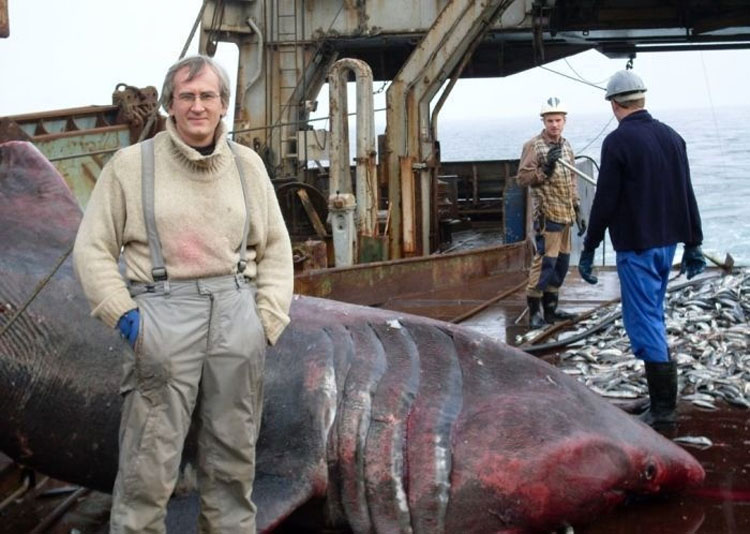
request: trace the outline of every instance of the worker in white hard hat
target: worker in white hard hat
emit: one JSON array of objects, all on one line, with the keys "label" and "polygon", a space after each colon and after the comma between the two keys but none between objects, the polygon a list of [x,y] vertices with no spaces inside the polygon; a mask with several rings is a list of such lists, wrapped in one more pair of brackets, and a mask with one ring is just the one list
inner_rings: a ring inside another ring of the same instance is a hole
[{"label": "worker in white hard hat", "polygon": [[677,368],[668,346],[664,317],[664,301],[669,275],[677,244],[684,243],[681,272],[686,272],[688,280],[703,271],[705,263],[700,247],[703,238],[699,211],[691,182],[685,140],[669,126],[653,118],[645,108],[646,87],[640,77],[629,69],[615,73],[610,79],[604,95],[620,125],[604,139],[601,151],[601,165],[589,225],[579,263],[580,276],[591,284],[598,282],[592,271],[594,253],[608,228],[616,257],[617,270],[621,288],[623,321],[635,356],[644,361],[651,407],[641,416],[645,422],[657,428],[674,423],[677,391]]},{"label": "worker in white hard hat", "polygon": [[579,202],[576,180],[570,169],[556,163],[561,159],[573,166],[574,154],[569,143],[562,135],[566,122],[567,109],[558,97],[549,97],[542,105],[540,114],[544,129],[524,144],[520,161],[517,179],[520,185],[529,187],[534,206],[534,234],[535,252],[531,267],[526,291],[529,314],[529,326],[534,329],[543,327],[556,321],[570,319],[575,315],[557,309],[560,289],[568,271],[571,247],[570,231],[574,222],[578,222],[580,228],[585,229],[585,222],[579,217]]}]

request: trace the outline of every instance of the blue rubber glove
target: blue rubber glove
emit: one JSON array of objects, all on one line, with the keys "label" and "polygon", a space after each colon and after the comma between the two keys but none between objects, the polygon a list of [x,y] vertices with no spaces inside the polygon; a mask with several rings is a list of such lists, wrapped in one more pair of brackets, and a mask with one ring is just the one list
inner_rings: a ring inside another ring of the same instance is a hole
[{"label": "blue rubber glove", "polygon": [[580,255],[578,266],[579,273],[582,279],[591,284],[598,284],[598,278],[592,274],[593,265],[595,250],[588,251],[584,250]]},{"label": "blue rubber glove", "polygon": [[129,311],[123,314],[118,321],[117,328],[124,339],[126,339],[132,348],[134,348],[138,337],[140,321],[140,314],[137,308]]},{"label": "blue rubber glove", "polygon": [[680,270],[680,274],[687,273],[687,279],[689,280],[704,271],[706,267],[706,262],[701,249],[700,246],[689,246],[685,245]]}]

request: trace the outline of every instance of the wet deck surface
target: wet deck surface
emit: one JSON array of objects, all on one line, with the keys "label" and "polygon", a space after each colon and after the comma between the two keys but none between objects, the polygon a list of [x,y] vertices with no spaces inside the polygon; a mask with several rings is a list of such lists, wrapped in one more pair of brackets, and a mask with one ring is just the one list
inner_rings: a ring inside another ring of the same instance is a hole
[{"label": "wet deck surface", "polygon": [[682,402],[678,410],[678,424],[674,430],[664,433],[667,437],[688,436],[706,436],[713,442],[713,446],[703,450],[688,446],[684,447],[699,460],[706,472],[706,479],[703,486],[686,494],[649,502],[635,503],[622,507],[609,515],[600,518],[590,526],[576,529],[577,534],[623,534],[640,533],[687,534],[750,533],[750,411],[737,408],[723,408],[716,412],[705,411]]},{"label": "wet deck surface", "polygon": [[[517,288],[514,292],[497,301],[470,317],[457,322],[463,325],[512,345],[517,345],[516,336],[528,333],[528,318],[525,313],[526,305],[525,287],[526,275],[522,273],[514,273],[510,275],[505,274],[474,280],[459,288],[447,288],[427,294],[409,294],[389,299],[382,307],[391,310],[417,314],[447,321],[452,321],[489,301]],[[599,283],[593,286],[583,281],[575,270],[570,272],[560,292],[559,309],[573,313],[583,313],[613,299],[619,298],[620,290],[616,272],[610,268],[598,269]]]},{"label": "wet deck surface", "polygon": [[[678,407],[678,424],[665,436],[705,436],[714,443],[707,450],[684,445],[704,466],[707,476],[704,486],[689,493],[655,500],[629,503],[587,525],[574,529],[577,534],[695,534],[750,533],[750,411],[720,403],[718,411],[707,411],[681,401]],[[524,276],[519,274],[473,281],[457,292],[455,288],[418,295],[403,295],[386,302],[386,308],[449,320],[454,319],[514,287],[518,289],[462,322],[467,327],[515,345],[517,337],[527,332],[527,317],[522,315],[526,306],[523,286]],[[92,492],[71,499],[75,488],[63,482],[50,480],[7,505],[0,513],[0,534],[53,533],[106,534],[109,499],[108,495]],[[572,270],[560,294],[560,308],[571,312],[582,313],[620,296],[616,272],[610,269],[599,269],[600,284],[593,286],[585,283]],[[195,531],[194,499],[181,498],[172,500],[168,522],[170,534],[187,534]],[[0,455],[0,503],[20,486],[22,475],[16,466]],[[546,354],[544,358],[554,362],[555,354]],[[70,506],[64,511],[58,510],[67,501]],[[39,530],[39,525],[45,522],[49,525]]]}]

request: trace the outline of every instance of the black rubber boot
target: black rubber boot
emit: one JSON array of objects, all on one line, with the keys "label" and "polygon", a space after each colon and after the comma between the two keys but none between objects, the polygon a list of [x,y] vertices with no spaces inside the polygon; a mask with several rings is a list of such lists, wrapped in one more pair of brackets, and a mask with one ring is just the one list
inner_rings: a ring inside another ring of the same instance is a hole
[{"label": "black rubber boot", "polygon": [[645,367],[650,399],[650,406],[648,410],[639,416],[642,421],[656,429],[674,425],[676,419],[675,414],[677,395],[677,370],[675,361],[668,362],[645,362]]},{"label": "black rubber boot", "polygon": [[537,329],[545,327],[547,324],[541,310],[541,299],[538,297],[533,297],[527,296],[527,303],[529,311],[529,327],[532,329]]},{"label": "black rubber boot", "polygon": [[557,309],[559,297],[557,293],[545,292],[543,295],[542,300],[544,312],[544,318],[546,322],[551,324],[557,321],[561,321],[574,319],[577,315]]}]

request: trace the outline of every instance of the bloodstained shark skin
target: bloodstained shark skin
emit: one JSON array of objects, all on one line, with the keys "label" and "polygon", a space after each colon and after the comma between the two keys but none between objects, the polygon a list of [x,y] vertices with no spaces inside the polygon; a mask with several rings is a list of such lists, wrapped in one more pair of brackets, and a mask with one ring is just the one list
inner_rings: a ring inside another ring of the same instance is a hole
[{"label": "bloodstained shark skin", "polygon": [[[462,327],[423,318],[308,297],[294,297],[289,326],[267,356],[263,423],[257,446],[257,471],[254,491],[260,533],[280,527],[346,529],[356,533],[455,533],[466,534],[548,532],[561,526],[586,523],[632,496],[676,492],[701,483],[705,473],[693,456],[546,363],[498,341]],[[112,330],[91,317],[68,258],[14,322],[10,320],[73,242],[82,212],[58,173],[31,144],[11,141],[0,146],[0,323],[0,340],[0,450],[18,462],[56,478],[110,492],[116,471],[122,353],[130,348]],[[195,445],[188,439],[182,465],[193,463]]]}]

